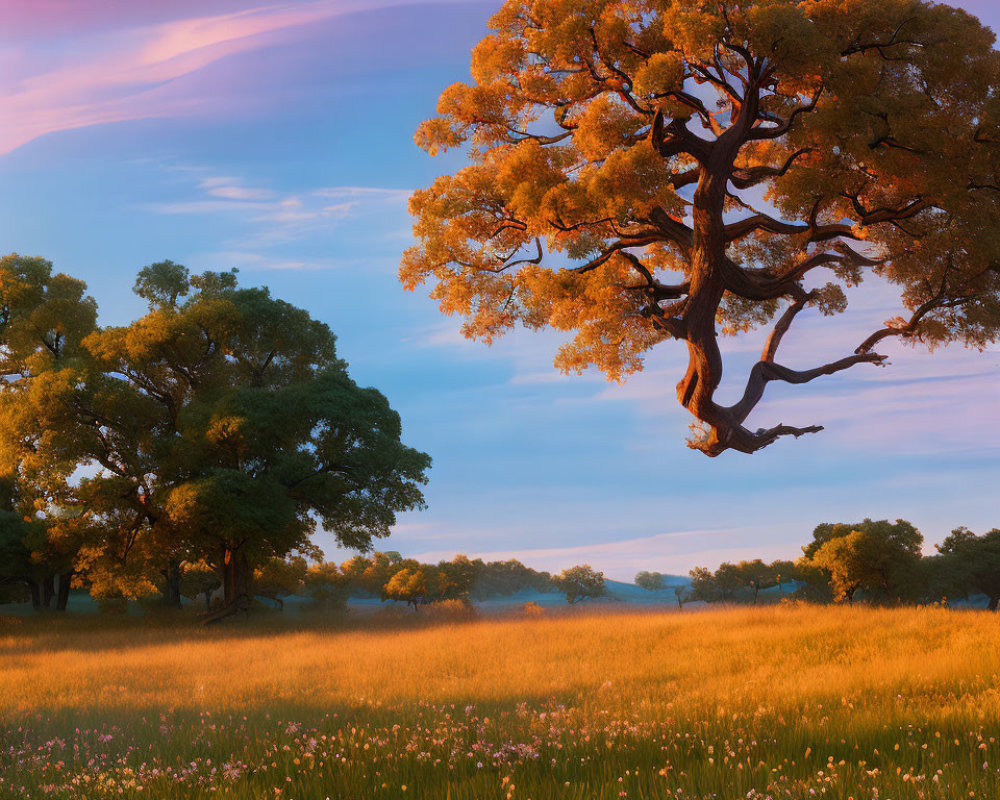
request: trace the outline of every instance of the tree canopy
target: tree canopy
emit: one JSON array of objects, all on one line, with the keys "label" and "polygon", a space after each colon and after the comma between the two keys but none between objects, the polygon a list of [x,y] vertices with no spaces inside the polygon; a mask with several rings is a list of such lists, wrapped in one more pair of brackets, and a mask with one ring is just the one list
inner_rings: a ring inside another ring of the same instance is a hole
[{"label": "tree canopy", "polygon": [[45,260],[9,256],[0,263],[0,287],[7,319],[0,319],[1,356],[7,379],[0,387],[0,466],[11,486],[4,511],[16,512],[45,533],[22,537],[34,563],[51,563],[58,574],[80,573],[96,596],[138,597],[165,580],[169,602],[180,603],[183,564],[208,564],[222,573],[226,608],[248,603],[253,570],[293,554],[319,556],[310,536],[320,525],[348,548],[368,549],[373,537],[387,536],[398,512],[421,507],[430,457],[401,443],[401,420],[378,390],[356,386],[336,352],[333,331],[303,310],[272,297],[266,288],[240,288],[235,272],[192,274],[168,260],[140,270],[134,291],[148,303],[148,313],[127,326],[98,327],[95,305],[79,281],[54,273]]},{"label": "tree canopy", "polygon": [[995,528],[980,536],[964,527],[958,527],[937,547],[942,557],[946,585],[958,595],[980,592],[988,597],[990,610],[996,611],[1000,605],[1000,528]]},{"label": "tree canopy", "polygon": [[[472,83],[455,83],[440,96],[437,117],[420,125],[415,141],[433,155],[446,148],[466,147],[471,164],[417,192],[410,201],[418,243],[404,255],[400,279],[410,290],[428,280],[443,312],[465,315],[464,334],[490,341],[518,324],[535,330],[547,326],[573,334],[555,358],[565,372],[595,367],[617,381],[642,368],[645,353],[667,339],[686,343],[689,367],[677,387],[677,399],[697,420],[689,445],[713,457],[729,449],[752,454],[783,436],[818,432],[819,424],[749,427],[747,420],[772,381],[800,384],[862,364],[885,365],[877,346],[890,337],[931,348],[954,340],[979,349],[998,337],[1000,310],[1000,61],[991,31],[965,11],[921,0],[508,0],[490,22],[491,32],[472,52]],[[901,312],[830,362],[795,370],[777,361],[778,350],[797,316],[809,307],[828,317],[847,310],[846,289],[873,277],[895,288]],[[724,370],[719,338],[769,326],[771,331],[737,401],[726,405],[715,396]]]},{"label": "tree canopy", "polygon": [[588,564],[574,566],[563,571],[553,578],[553,582],[558,590],[565,594],[568,603],[572,605],[585,599],[601,597],[606,593],[604,574],[595,570]]},{"label": "tree canopy", "polygon": [[638,586],[652,592],[659,591],[665,588],[666,585],[663,574],[655,571],[641,571],[634,577],[634,583]]},{"label": "tree canopy", "polygon": [[896,602],[907,593],[909,583],[917,577],[916,568],[921,558],[922,535],[912,524],[904,520],[898,520],[893,524],[886,520],[877,521],[867,520],[857,525],[838,524],[817,526],[813,542],[822,541],[817,549],[810,546],[803,548],[811,565],[826,571],[829,575],[835,599],[852,602],[859,589],[874,598]]}]

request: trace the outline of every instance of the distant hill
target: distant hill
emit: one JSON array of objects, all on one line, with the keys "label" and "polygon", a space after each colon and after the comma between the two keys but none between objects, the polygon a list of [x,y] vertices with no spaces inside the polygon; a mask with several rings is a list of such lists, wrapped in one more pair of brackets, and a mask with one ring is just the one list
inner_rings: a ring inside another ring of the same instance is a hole
[{"label": "distant hill", "polygon": [[605,581],[606,590],[611,597],[624,602],[647,605],[653,604],[676,603],[675,587],[679,586],[689,588],[691,581],[687,576],[664,575],[665,588],[657,591],[651,591],[640,587],[632,583],[610,580]]}]

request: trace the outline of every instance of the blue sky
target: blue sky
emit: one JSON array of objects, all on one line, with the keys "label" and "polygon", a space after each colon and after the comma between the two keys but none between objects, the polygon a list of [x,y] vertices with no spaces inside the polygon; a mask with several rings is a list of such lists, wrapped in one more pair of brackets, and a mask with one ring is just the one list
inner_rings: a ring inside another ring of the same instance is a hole
[{"label": "blue sky", "polygon": [[[562,376],[551,367],[559,336],[518,331],[490,347],[461,338],[458,319],[442,317],[424,292],[404,293],[395,277],[399,256],[410,240],[407,194],[462,165],[459,153],[431,160],[412,143],[415,125],[432,114],[441,89],[468,76],[469,52],[500,0],[435,2],[396,0],[316,0],[270,4],[253,0],[77,0],[11,0],[0,9],[0,250],[46,256],[61,270],[86,279],[107,323],[128,321],[142,311],[130,290],[137,268],[167,257],[197,270],[240,267],[244,283],[264,285],[333,326],[356,381],[382,389],[403,418],[405,440],[434,457],[426,511],[405,515],[383,548],[434,559],[458,552],[517,558],[549,570],[587,561],[615,578],[631,578],[640,568],[672,572],[744,557],[795,557],[817,522],[904,517],[916,523],[931,544],[962,523],[976,531],[1000,526],[1000,348],[981,353],[953,346],[932,355],[891,345],[889,370],[865,367],[798,387],[777,386],[755,413],[760,423],[825,424],[823,434],[777,444],[751,457],[731,452],[713,461],[683,446],[690,418],[673,397],[686,355],[680,345],[664,345],[626,385],[608,384],[600,375]],[[838,356],[898,311],[890,291],[868,284],[850,295],[851,307],[835,324],[805,314],[784,356],[789,365],[807,367]],[[728,342],[731,395],[761,347],[753,340]],[[996,29],[1000,11],[987,2],[962,4]]]}]

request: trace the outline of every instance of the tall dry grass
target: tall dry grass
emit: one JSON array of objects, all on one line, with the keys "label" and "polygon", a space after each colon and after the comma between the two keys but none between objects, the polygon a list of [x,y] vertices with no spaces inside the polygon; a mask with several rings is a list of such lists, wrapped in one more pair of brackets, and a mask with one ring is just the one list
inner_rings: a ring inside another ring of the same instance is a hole
[{"label": "tall dry grass", "polygon": [[[1000,797],[1000,625],[993,614],[929,609],[766,607],[682,613],[612,613],[343,630],[245,625],[213,630],[169,625],[153,628],[26,624],[5,629],[0,637],[0,721],[5,729],[0,767],[35,775],[25,789],[66,787],[50,773],[57,754],[46,751],[44,763],[23,754],[53,737],[73,739],[73,731],[114,730],[101,769],[114,779],[111,788],[87,784],[88,796],[122,796],[120,778],[130,770],[151,786],[151,770],[214,756],[218,765],[229,755],[245,765],[217,784],[173,780],[163,784],[164,797],[200,797],[228,789],[238,796],[327,797],[330,787],[360,797],[417,786],[424,796],[507,797],[513,783],[518,797],[735,796],[812,797],[808,792],[854,797]],[[311,739],[339,737],[318,768],[294,739],[308,729]],[[62,778],[86,767],[63,758]],[[254,743],[279,742],[291,750],[257,750]],[[202,738],[206,718],[219,726],[217,735]],[[368,750],[347,742],[361,728]]]}]

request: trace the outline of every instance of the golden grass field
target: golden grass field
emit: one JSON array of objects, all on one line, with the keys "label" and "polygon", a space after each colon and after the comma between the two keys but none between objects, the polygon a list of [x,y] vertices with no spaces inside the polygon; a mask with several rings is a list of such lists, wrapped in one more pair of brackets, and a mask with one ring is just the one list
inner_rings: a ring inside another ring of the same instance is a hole
[{"label": "golden grass field", "polygon": [[311,798],[425,797],[460,798],[851,798],[1000,798],[1000,622],[994,614],[933,609],[884,609],[781,606],[683,612],[593,612],[455,622],[430,619],[428,615],[336,626],[276,619],[211,628],[171,624],[57,620],[0,621],[0,797]]}]

